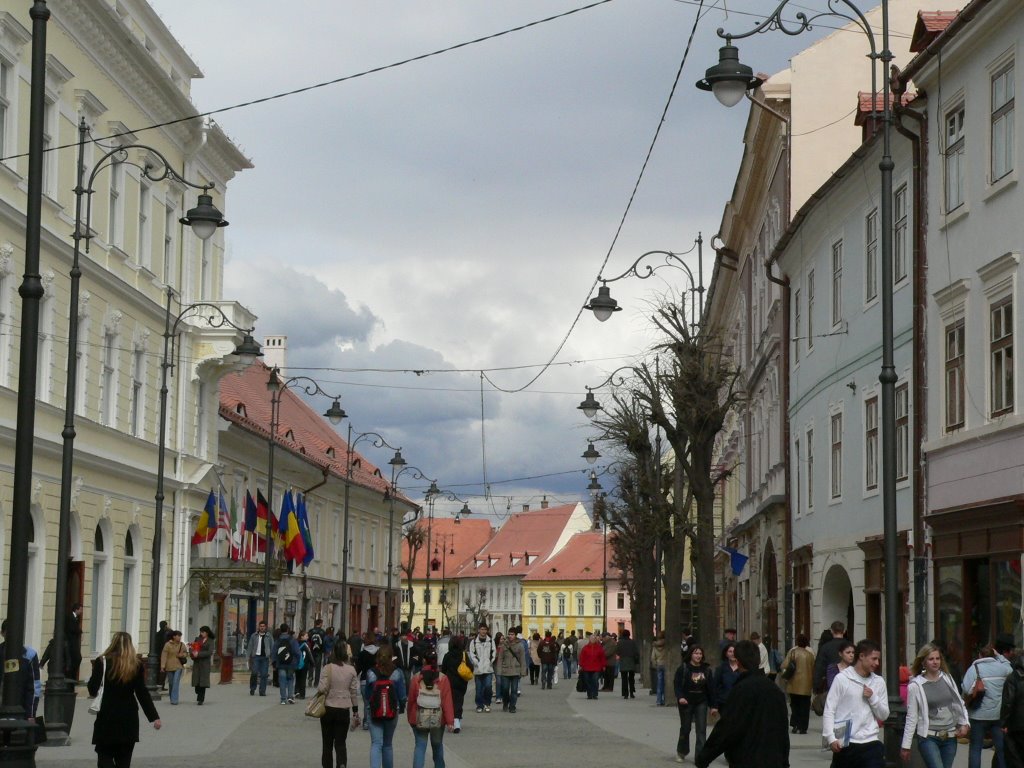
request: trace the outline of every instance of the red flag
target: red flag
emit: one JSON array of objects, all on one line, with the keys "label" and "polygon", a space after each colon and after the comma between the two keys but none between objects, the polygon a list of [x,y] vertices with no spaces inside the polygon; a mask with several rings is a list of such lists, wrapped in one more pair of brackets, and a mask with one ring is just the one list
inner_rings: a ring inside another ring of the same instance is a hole
[{"label": "red flag", "polygon": [[266,552],[266,531],[268,518],[271,532],[277,542],[279,537],[275,536],[278,532],[278,521],[273,512],[269,510],[269,506],[261,491],[257,490],[257,501],[256,505],[257,515],[257,522],[255,530],[257,546],[257,551],[261,553]]}]

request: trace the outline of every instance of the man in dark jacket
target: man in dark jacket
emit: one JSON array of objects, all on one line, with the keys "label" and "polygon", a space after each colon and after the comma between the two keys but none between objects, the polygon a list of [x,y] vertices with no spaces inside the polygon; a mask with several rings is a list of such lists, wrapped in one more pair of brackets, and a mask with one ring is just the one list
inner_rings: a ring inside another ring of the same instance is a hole
[{"label": "man in dark jacket", "polygon": [[639,667],[640,657],[639,648],[636,643],[631,637],[630,631],[624,629],[620,634],[620,638],[616,647],[616,652],[618,659],[621,678],[621,690],[622,698],[635,698],[635,674]]},{"label": "man in dark jacket", "polygon": [[840,621],[834,621],[830,627],[832,638],[820,646],[815,662],[813,676],[813,692],[824,692],[827,687],[827,670],[830,665],[838,663],[839,659],[839,646],[845,639],[845,625]]},{"label": "man in dark jacket", "polygon": [[729,707],[722,711],[722,716],[695,759],[696,768],[705,768],[724,752],[730,768],[788,768],[790,748],[785,695],[759,668],[760,661],[758,648],[751,641],[739,641],[734,649],[741,673],[729,696]]},{"label": "man in dark jacket", "polygon": [[542,685],[542,689],[552,689],[555,669],[558,661],[558,657],[559,647],[550,630],[546,630],[544,638],[540,642],[537,649],[538,656],[540,660],[542,674],[541,679]]},{"label": "man in dark jacket", "polygon": [[1000,718],[1000,725],[1005,732],[1004,744],[1006,765],[1019,766],[1024,764],[1024,655],[1014,659],[1011,672],[1005,680],[1002,691]]}]

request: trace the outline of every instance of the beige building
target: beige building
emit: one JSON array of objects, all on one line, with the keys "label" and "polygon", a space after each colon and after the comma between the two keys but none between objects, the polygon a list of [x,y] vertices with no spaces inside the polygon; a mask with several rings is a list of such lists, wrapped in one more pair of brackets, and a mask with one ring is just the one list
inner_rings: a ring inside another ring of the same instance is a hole
[{"label": "beige building", "polygon": [[[202,73],[144,0],[122,0],[115,7],[103,0],[51,0],[48,24],[41,269],[45,293],[41,305],[26,643],[43,648],[52,631],[61,474],[61,448],[68,355],[77,358],[75,463],[71,486],[69,602],[85,603],[83,656],[104,648],[114,630],[128,630],[147,648],[150,607],[156,596],[160,617],[186,630],[188,542],[194,517],[204,504],[217,454],[217,381],[236,364],[232,353],[241,336],[229,327],[213,328],[197,313],[182,320],[169,387],[166,485],[159,584],[151,584],[160,382],[166,294],[173,290],[172,316],[197,300],[214,304],[237,326],[252,327],[255,319],[242,305],[222,299],[223,229],[204,242],[177,221],[196,201],[196,191],[172,180],[150,180],[142,169],[150,166],[157,177],[163,158],[188,180],[211,185],[214,204],[225,211],[225,183],[251,164],[212,121],[198,119],[151,127],[197,113],[189,98],[190,82]],[[9,554],[20,308],[18,289],[23,273],[31,48],[28,6],[7,4],[0,18],[0,322],[0,583],[7,585]],[[91,129],[83,158],[87,176],[111,146],[143,143],[152,149],[130,149],[103,166],[93,185],[90,252],[82,254],[81,302],[69,310],[77,139],[80,120]],[[69,313],[78,313],[79,346],[67,349]]]}]

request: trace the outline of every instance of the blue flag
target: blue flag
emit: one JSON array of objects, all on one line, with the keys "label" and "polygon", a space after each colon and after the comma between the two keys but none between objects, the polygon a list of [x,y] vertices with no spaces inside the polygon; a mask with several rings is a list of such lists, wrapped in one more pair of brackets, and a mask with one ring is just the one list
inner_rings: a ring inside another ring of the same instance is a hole
[{"label": "blue flag", "polygon": [[733,575],[740,576],[750,557],[744,555],[734,548],[726,547],[719,547],[730,555],[730,564]]},{"label": "blue flag", "polygon": [[304,566],[308,566],[310,562],[314,559],[314,552],[312,539],[309,524],[306,505],[304,496],[299,495],[297,503],[297,507],[296,516],[298,520],[300,530],[305,546],[305,555],[302,560]]}]

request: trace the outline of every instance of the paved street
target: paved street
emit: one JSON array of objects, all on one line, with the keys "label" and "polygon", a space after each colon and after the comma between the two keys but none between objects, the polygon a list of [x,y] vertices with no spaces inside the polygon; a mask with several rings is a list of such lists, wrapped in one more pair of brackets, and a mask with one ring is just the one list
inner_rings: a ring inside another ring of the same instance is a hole
[{"label": "paved street", "polygon": [[[564,682],[550,692],[527,684],[515,715],[502,714],[499,704],[490,714],[476,714],[469,706],[461,735],[446,734],[446,763],[453,768],[487,765],[521,768],[564,765],[619,766],[627,759],[631,764],[666,765],[673,764],[678,722],[674,707],[654,708],[646,691],[639,691],[636,700],[624,701],[616,694],[604,694],[593,703]],[[202,708],[195,705],[192,691],[184,692],[182,704],[174,708],[165,700],[157,704],[164,724],[159,732],[145,727],[134,757],[139,765],[151,765],[153,759],[200,757],[204,768],[240,768],[257,762],[264,765],[292,764],[297,758],[309,765],[318,765],[320,750],[319,725],[303,716],[303,705],[279,706],[275,688],[266,698],[249,697],[246,683],[212,687]],[[92,768],[96,763],[91,741],[92,717],[86,712],[87,700],[79,698],[71,747],[40,748],[36,763],[43,768],[60,765],[72,768]],[[828,756],[820,749],[817,731],[820,720],[812,716],[811,734],[792,737],[791,765],[820,767],[828,764]],[[349,767],[368,765],[369,735],[359,730],[349,738]],[[395,736],[396,766],[410,766],[413,740],[408,726],[403,723]],[[960,746],[955,765],[960,768],[967,766],[967,747]],[[982,762],[988,765],[990,751]]]}]

